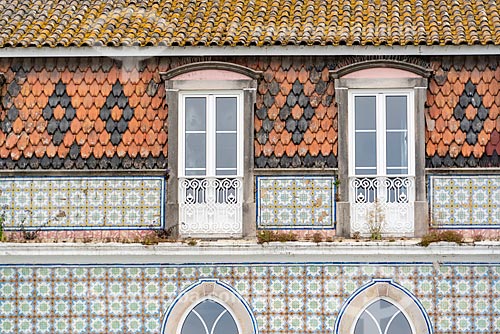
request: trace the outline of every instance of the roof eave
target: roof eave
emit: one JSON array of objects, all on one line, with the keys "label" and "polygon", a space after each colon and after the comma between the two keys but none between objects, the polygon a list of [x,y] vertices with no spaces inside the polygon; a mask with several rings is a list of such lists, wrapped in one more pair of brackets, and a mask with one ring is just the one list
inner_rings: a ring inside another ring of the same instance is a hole
[{"label": "roof eave", "polygon": [[178,56],[346,56],[350,55],[367,56],[396,55],[418,56],[489,55],[500,55],[500,45],[467,45],[435,46],[410,46],[249,46],[197,46],[181,47],[177,46],[169,47],[155,46],[139,47],[135,46],[125,47],[62,47],[50,48],[46,47],[38,48],[0,48],[0,57],[9,58],[34,57],[106,57],[121,58],[130,57],[147,58],[157,56],[173,57]]}]

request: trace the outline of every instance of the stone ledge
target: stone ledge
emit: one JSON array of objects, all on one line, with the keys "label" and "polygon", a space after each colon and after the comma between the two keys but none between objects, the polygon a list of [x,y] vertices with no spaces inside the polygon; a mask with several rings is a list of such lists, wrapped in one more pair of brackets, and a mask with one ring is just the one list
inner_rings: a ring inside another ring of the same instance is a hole
[{"label": "stone ledge", "polygon": [[70,244],[56,243],[0,243],[0,265],[33,265],[66,264],[80,265],[87,264],[181,264],[232,263],[236,264],[263,263],[386,263],[500,263],[500,242],[492,241],[458,245],[453,243],[440,242],[426,247],[417,246],[418,240],[411,240],[388,242],[358,242],[348,241],[331,243],[291,242],[282,243],[278,242],[261,245],[251,241],[202,241],[192,246],[181,243],[163,243],[148,246],[140,244],[102,243],[74,243]]}]

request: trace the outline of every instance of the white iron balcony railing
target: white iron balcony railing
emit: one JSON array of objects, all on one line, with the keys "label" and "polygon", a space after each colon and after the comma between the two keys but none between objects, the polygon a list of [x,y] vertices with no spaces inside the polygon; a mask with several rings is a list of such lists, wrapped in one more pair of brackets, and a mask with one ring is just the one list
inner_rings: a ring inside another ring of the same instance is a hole
[{"label": "white iron balcony railing", "polygon": [[415,190],[415,181],[413,176],[380,176],[376,177],[350,177],[351,228],[351,232],[359,232],[361,235],[368,236],[376,229],[380,229],[382,235],[403,236],[412,236],[414,231],[414,212]]},{"label": "white iron balcony railing", "polygon": [[198,237],[236,237],[242,235],[242,211],[243,195],[242,178],[206,178],[193,177],[189,178],[179,178],[179,205],[180,233],[183,236]]}]

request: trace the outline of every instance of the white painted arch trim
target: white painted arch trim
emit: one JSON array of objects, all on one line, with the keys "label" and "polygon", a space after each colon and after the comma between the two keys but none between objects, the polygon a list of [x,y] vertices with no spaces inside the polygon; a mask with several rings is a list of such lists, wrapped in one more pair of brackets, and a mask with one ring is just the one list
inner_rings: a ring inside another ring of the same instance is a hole
[{"label": "white painted arch trim", "polygon": [[362,286],[351,295],[342,306],[334,326],[334,334],[340,334],[353,333],[357,321],[364,310],[375,301],[379,299],[383,299],[389,301],[402,311],[410,323],[414,334],[433,334],[433,328],[429,317],[425,309],[418,299],[406,288],[396,283],[391,279],[375,279]]},{"label": "white painted arch trim", "polygon": [[389,54],[393,55],[433,56],[446,55],[450,56],[457,55],[500,55],[500,45],[481,45],[417,46],[412,45],[408,46],[261,46],[238,46],[208,47],[204,46],[172,47],[155,46],[145,47],[72,47],[38,48],[34,47],[20,48],[0,48],[0,57],[8,58],[31,57],[37,58],[44,57],[104,57],[121,58],[133,57],[141,59],[159,56],[175,57],[184,56],[343,56],[350,55],[367,56],[376,55],[385,56]]},{"label": "white painted arch trim", "polygon": [[237,324],[239,330],[239,334],[258,334],[257,322],[251,310],[250,306],[236,290],[227,284],[216,279],[203,279],[186,288],[170,305],[163,318],[160,334],[178,334],[189,312],[202,301],[209,299],[219,303],[230,312]]}]

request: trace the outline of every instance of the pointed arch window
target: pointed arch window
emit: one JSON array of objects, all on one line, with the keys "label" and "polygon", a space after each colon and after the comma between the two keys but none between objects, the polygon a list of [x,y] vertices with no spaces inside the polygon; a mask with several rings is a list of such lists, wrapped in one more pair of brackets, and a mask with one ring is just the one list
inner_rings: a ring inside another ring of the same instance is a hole
[{"label": "pointed arch window", "polygon": [[361,314],[354,329],[354,334],[412,334],[413,332],[410,324],[406,316],[399,308],[389,301],[384,299],[378,299],[367,307]]},{"label": "pointed arch window", "polygon": [[203,279],[184,290],[179,295],[172,303],[168,309],[165,315],[160,333],[165,334],[258,334],[257,322],[252,313],[250,307],[244,299],[230,286],[220,281],[213,279]]},{"label": "pointed arch window", "polygon": [[433,328],[429,318],[423,306],[413,294],[405,288],[390,279],[379,278],[373,280],[362,286],[351,295],[345,302],[340,311],[335,323],[334,334],[433,334]]},{"label": "pointed arch window", "polygon": [[239,334],[238,326],[234,318],[228,310],[218,302],[210,299],[206,299],[195,306],[188,314],[183,324],[180,334]]}]

